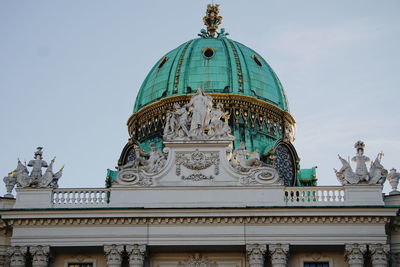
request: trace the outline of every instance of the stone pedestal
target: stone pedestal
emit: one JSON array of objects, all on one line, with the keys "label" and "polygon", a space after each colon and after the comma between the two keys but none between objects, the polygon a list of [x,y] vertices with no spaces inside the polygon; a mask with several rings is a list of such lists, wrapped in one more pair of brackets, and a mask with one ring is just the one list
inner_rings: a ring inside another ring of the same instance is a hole
[{"label": "stone pedestal", "polygon": [[25,267],[26,261],[27,247],[13,246],[14,247],[9,247],[7,252],[10,263],[10,267]]},{"label": "stone pedestal", "polygon": [[346,263],[347,261],[349,267],[363,267],[364,265],[364,255],[367,249],[366,245],[352,244],[346,244],[345,247],[345,251]]},{"label": "stone pedestal", "polygon": [[144,261],[145,257],[146,247],[145,245],[140,245],[136,244],[134,245],[127,245],[126,247],[126,251],[128,255],[129,259],[129,266],[132,267],[143,267],[144,265]]},{"label": "stone pedestal", "polygon": [[369,250],[371,254],[371,257],[372,267],[387,267],[388,265],[388,254],[390,250],[390,246],[386,244],[371,244],[373,245],[369,245]]},{"label": "stone pedestal", "polygon": [[16,191],[16,200],[14,208],[51,208],[52,206],[52,193],[53,189],[51,188],[17,188]]},{"label": "stone pedestal", "polygon": [[267,250],[267,246],[264,244],[250,244],[246,245],[246,252],[247,258],[249,265],[249,267],[263,267],[264,265],[265,254]]},{"label": "stone pedestal", "polygon": [[48,265],[49,258],[50,252],[50,247],[48,246],[32,246],[34,247],[30,247],[30,252],[33,258],[32,259],[32,266],[35,267],[47,267]]},{"label": "stone pedestal", "polygon": [[287,267],[288,258],[289,250],[289,244],[276,244],[272,245],[269,245],[269,249],[271,254],[271,266],[274,267]]},{"label": "stone pedestal", "polygon": [[107,267],[121,267],[122,261],[122,254],[124,251],[124,246],[122,245],[105,245],[104,248],[105,256],[106,254]]}]

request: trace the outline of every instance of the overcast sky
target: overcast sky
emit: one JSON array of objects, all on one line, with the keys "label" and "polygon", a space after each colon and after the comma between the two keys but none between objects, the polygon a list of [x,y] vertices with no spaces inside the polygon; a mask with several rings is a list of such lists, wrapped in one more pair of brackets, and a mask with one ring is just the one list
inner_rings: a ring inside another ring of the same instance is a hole
[{"label": "overcast sky", "polygon": [[[37,146],[44,146],[44,156],[47,161],[57,155],[56,169],[65,164],[64,174],[60,181],[60,187],[103,187],[107,168],[113,169],[128,138],[126,122],[131,114],[138,89],[152,66],[165,54],[182,43],[194,38],[202,27],[202,18],[208,1],[190,0],[113,1],[109,0],[62,1],[46,0],[24,1],[0,0],[0,121],[1,125],[0,178],[16,167],[17,159],[30,160]],[[339,185],[332,169],[341,167],[337,154],[346,157],[355,155],[354,144],[359,138],[366,143],[366,155],[373,159],[382,150],[385,154],[382,163],[388,169],[395,167],[400,169],[400,107],[399,103],[400,93],[400,1],[396,0],[272,0],[255,0],[247,1],[221,0],[221,14],[224,18],[223,27],[230,33],[229,37],[246,45],[261,54],[273,68],[282,82],[289,100],[291,113],[297,119],[297,136],[295,146],[301,159],[302,168],[318,166],[319,185]],[[5,188],[1,186],[0,194],[5,194]]]}]

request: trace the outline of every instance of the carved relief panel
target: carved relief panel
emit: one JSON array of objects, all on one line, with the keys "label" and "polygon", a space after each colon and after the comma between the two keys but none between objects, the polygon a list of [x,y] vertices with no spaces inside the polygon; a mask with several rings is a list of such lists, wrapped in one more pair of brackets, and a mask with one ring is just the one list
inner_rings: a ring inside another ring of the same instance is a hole
[{"label": "carved relief panel", "polygon": [[215,176],[219,174],[219,167],[220,161],[218,152],[206,152],[200,151],[197,149],[193,152],[178,152],[176,155],[176,175],[181,177],[182,180],[199,181],[209,181],[213,180]]}]

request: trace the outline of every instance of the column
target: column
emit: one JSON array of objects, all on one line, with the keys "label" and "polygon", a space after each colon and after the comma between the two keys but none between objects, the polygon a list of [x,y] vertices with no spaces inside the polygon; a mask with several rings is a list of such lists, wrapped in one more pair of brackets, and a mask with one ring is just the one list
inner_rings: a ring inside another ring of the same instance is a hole
[{"label": "column", "polygon": [[126,251],[128,255],[129,259],[129,266],[132,267],[142,267],[144,266],[144,262],[146,249],[146,245],[143,245],[136,244],[132,245],[127,245],[126,247]]},{"label": "column", "polygon": [[271,256],[271,266],[274,267],[287,267],[288,258],[289,250],[289,244],[272,244],[274,245],[269,245],[269,249]]},{"label": "column", "polygon": [[246,253],[249,264],[249,267],[262,267],[264,266],[264,262],[265,254],[267,250],[267,246],[264,244],[250,244],[246,245]]},{"label": "column", "polygon": [[115,245],[106,245],[104,246],[104,250],[106,257],[107,267],[121,267],[122,261],[122,254],[124,251],[124,246],[122,245],[117,245],[113,244]]},{"label": "column", "polygon": [[366,245],[352,244],[346,244],[345,247],[345,256],[349,267],[363,267],[364,265],[364,255],[367,249]]},{"label": "column", "polygon": [[387,267],[388,265],[388,259],[387,261],[388,254],[390,250],[390,246],[386,244],[373,244],[369,245],[369,250],[371,254],[371,257],[372,267]]},{"label": "column", "polygon": [[6,263],[8,258],[7,251],[8,246],[4,245],[0,245],[0,266],[5,266]]},{"label": "column", "polygon": [[400,254],[399,252],[397,253],[391,253],[391,260],[392,266],[400,266]]},{"label": "column", "polygon": [[50,252],[50,247],[48,246],[34,246],[29,248],[31,249],[29,250],[32,256],[32,267],[47,267],[48,265],[49,258]]},{"label": "column", "polygon": [[10,260],[10,267],[25,267],[27,250],[27,247],[13,246],[11,247],[9,247],[7,252],[9,260]]}]

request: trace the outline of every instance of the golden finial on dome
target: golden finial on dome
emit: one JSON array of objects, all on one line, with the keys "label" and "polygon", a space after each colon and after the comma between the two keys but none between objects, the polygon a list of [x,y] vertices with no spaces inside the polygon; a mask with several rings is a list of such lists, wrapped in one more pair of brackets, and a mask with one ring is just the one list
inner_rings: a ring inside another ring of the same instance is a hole
[{"label": "golden finial on dome", "polygon": [[206,14],[203,18],[204,25],[207,27],[208,32],[211,37],[215,37],[217,30],[223,19],[222,16],[218,16],[220,4],[208,4],[207,7]]}]

